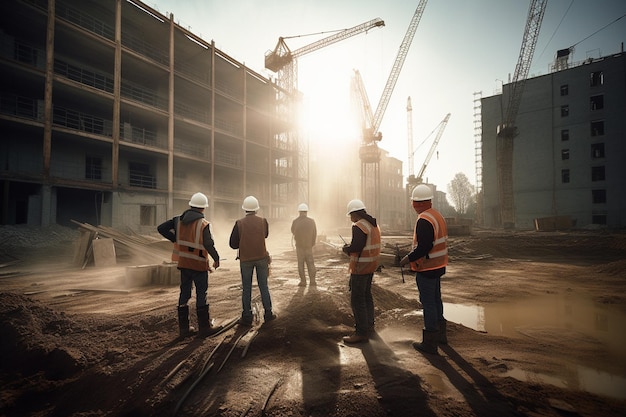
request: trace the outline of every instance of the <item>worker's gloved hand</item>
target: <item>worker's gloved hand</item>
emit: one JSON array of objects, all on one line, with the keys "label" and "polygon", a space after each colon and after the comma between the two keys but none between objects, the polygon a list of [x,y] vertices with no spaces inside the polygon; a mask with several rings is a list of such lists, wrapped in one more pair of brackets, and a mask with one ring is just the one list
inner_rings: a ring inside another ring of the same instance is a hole
[{"label": "worker's gloved hand", "polygon": [[349,246],[348,244],[344,244],[343,248],[342,249],[343,252],[349,255],[349,253],[347,249]]},{"label": "worker's gloved hand", "polygon": [[217,260],[213,262],[213,268],[215,269],[219,268],[220,264],[219,260]]},{"label": "worker's gloved hand", "polygon": [[400,260],[400,266],[404,266],[410,262],[408,256],[409,255],[405,256]]}]

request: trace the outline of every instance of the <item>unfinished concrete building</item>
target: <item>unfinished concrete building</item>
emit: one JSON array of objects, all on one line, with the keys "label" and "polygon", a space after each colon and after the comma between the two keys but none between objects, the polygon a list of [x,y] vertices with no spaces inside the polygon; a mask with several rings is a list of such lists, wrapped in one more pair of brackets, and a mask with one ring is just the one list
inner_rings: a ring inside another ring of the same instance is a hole
[{"label": "unfinished concrete building", "polygon": [[72,220],[129,229],[139,232],[153,232],[155,224],[184,210],[193,192],[202,191],[211,199],[209,218],[239,218],[244,196],[256,195],[266,218],[283,218],[301,199],[297,192],[307,180],[306,171],[299,168],[297,136],[287,134],[293,127],[281,116],[276,84],[215,48],[214,42],[208,42],[175,23],[173,14],[167,17],[140,1],[114,0],[4,0],[0,17],[0,135],[0,182],[2,186],[0,224],[70,224]]},{"label": "unfinished concrete building", "polygon": [[[622,51],[612,55],[587,59],[583,62],[571,62],[569,50],[559,51],[551,73],[527,79],[516,122],[518,135],[514,138],[513,169],[513,190],[515,227],[521,229],[535,229],[538,220],[550,218],[564,220],[557,227],[626,227],[626,55]],[[501,227],[497,160],[496,156],[497,126],[502,123],[503,107],[511,90],[511,84],[505,84],[502,94],[481,99],[482,129],[482,200],[479,204],[484,225],[488,227]]]}]

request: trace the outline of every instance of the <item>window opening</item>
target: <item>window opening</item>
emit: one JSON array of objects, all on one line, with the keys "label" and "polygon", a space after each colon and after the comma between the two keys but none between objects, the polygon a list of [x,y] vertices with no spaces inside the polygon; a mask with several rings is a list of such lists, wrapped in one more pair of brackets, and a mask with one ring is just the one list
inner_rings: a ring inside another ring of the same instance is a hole
[{"label": "window opening", "polygon": [[599,136],[604,135],[605,132],[604,121],[602,120],[598,121],[592,121],[591,124],[591,136]]},{"label": "window opening", "polygon": [[100,180],[102,179],[102,158],[95,156],[86,156],[85,173],[85,179]]},{"label": "window opening", "polygon": [[140,225],[145,226],[156,226],[156,206],[152,205],[140,205]]},{"label": "window opening", "polygon": [[603,72],[601,71],[595,71],[597,72],[592,72],[590,75],[590,86],[592,87],[599,86],[603,85]]},{"label": "window opening", "polygon": [[592,111],[595,110],[599,110],[604,108],[604,99],[603,95],[599,95],[595,96],[590,97],[590,108]]},{"label": "window opening", "polygon": [[606,190],[604,189],[594,189],[596,190],[592,190],[592,203],[595,204],[601,204],[606,203]]},{"label": "window opening", "polygon": [[598,166],[596,167],[592,167],[592,181],[604,181],[605,179],[605,167],[603,166]]},{"label": "window opening", "polygon": [[605,150],[604,143],[598,143],[596,144],[592,144],[591,147],[591,154],[592,158],[596,159],[599,158],[604,158],[605,156]]}]

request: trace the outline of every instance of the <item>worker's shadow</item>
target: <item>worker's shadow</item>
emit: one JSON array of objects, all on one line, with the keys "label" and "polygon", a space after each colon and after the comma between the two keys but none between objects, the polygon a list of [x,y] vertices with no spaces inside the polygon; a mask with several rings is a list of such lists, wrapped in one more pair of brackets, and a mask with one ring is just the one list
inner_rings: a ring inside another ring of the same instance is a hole
[{"label": "worker's shadow", "polygon": [[[517,413],[508,403],[505,397],[494,387],[492,383],[468,362],[450,345],[439,345],[440,350],[444,352],[447,356],[442,356],[427,354],[423,354],[426,359],[436,368],[443,372],[451,383],[464,397],[467,403],[477,415],[498,417],[505,415],[513,415]],[[489,410],[486,415],[485,410]],[[463,374],[467,375],[467,379]]]},{"label": "worker's shadow", "polygon": [[421,389],[421,378],[398,365],[399,360],[391,349],[375,332],[370,342],[359,346],[363,354],[379,395],[381,405],[389,416],[412,417],[417,416],[433,417],[437,415],[429,407],[427,393]]},{"label": "worker's shadow", "polygon": [[299,335],[290,340],[293,352],[299,356],[303,406],[308,415],[329,415],[337,409],[338,393],[341,386],[341,366],[339,348],[337,341],[341,336],[341,329],[329,330],[329,325],[334,328],[329,320],[328,307],[333,305],[333,301],[325,291],[320,291],[314,286],[299,287],[288,305],[284,310],[289,317],[284,321],[287,335]]}]

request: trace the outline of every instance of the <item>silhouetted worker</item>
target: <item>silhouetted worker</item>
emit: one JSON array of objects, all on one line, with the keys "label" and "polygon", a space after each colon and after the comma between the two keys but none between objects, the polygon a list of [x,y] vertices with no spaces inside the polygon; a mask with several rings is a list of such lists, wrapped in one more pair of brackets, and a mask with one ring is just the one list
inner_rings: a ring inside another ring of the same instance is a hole
[{"label": "silhouetted worker", "polygon": [[208,282],[208,274],[211,269],[208,258],[209,254],[213,260],[212,266],[216,269],[220,266],[219,255],[214,246],[210,223],[204,218],[204,209],[209,206],[207,197],[201,193],[194,193],[189,202],[190,208],[181,214],[159,225],[157,229],[162,236],[174,243],[174,251],[171,259],[177,261],[181,276],[178,306],[178,315],[179,333],[182,338],[188,335],[195,329],[190,327],[188,302],[191,297],[193,284],[195,285],[196,297],[196,309],[199,331],[199,336],[205,337],[219,331],[222,327],[212,327],[207,300]]},{"label": "silhouetted worker", "polygon": [[252,278],[255,270],[262,303],[264,308],[264,322],[275,320],[276,316],[272,310],[272,303],[268,285],[269,267],[271,259],[264,243],[269,233],[269,227],[266,219],[255,215],[260,207],[257,199],[253,196],[249,196],[244,199],[242,207],[246,214],[243,218],[237,220],[232,230],[229,243],[230,247],[238,250],[238,256],[242,281],[242,313],[239,323],[245,326],[252,325],[253,318],[251,302],[252,284]]},{"label": "silhouetted worker", "polygon": [[316,269],[314,261],[313,250],[317,237],[317,232],[315,220],[307,216],[309,209],[307,204],[303,203],[298,206],[299,216],[293,220],[291,227],[291,232],[294,237],[296,248],[298,271],[300,279],[299,286],[306,286],[305,263],[311,286],[316,286]]},{"label": "silhouetted worker", "polygon": [[420,301],[423,307],[424,326],[423,331],[423,339],[421,343],[413,342],[413,347],[417,350],[437,355],[438,343],[447,344],[446,327],[446,321],[443,315],[443,304],[441,296],[441,278],[445,273],[448,262],[447,241],[447,225],[442,215],[432,207],[433,192],[430,187],[424,184],[419,184],[412,191],[412,206],[418,214],[413,237],[413,250],[400,260],[401,267],[410,262],[411,270],[416,272],[416,282],[419,292]]},{"label": "silhouetted worker", "polygon": [[355,319],[355,334],[342,338],[344,342],[350,344],[368,342],[370,333],[374,331],[374,305],[371,290],[373,275],[377,268],[381,247],[381,232],[376,220],[366,212],[364,203],[360,200],[350,200],[347,206],[347,213],[352,222],[352,242],[343,246],[343,251],[350,256],[349,266],[350,276],[351,308]]}]

